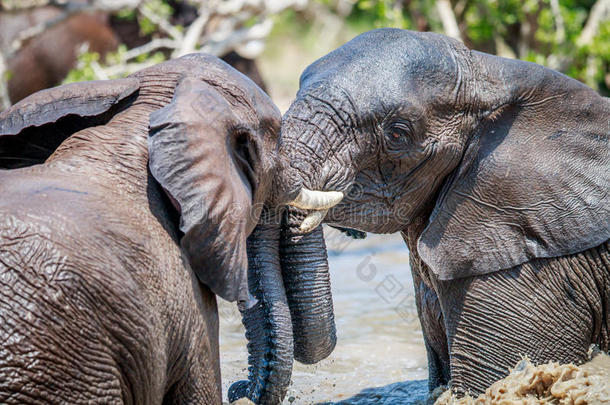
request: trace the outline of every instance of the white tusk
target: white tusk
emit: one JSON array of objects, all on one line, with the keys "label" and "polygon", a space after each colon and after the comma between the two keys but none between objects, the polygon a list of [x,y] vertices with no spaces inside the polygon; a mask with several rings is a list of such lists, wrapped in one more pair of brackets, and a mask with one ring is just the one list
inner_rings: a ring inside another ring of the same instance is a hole
[{"label": "white tusk", "polygon": [[327,210],[338,204],[343,198],[343,193],[335,191],[314,191],[302,188],[297,197],[292,201],[288,203],[288,205],[307,210],[313,209],[316,210]]},{"label": "white tusk", "polygon": [[306,233],[310,232],[316,228],[320,224],[327,214],[328,210],[321,210],[319,211],[313,211],[305,218],[300,226],[300,231]]}]

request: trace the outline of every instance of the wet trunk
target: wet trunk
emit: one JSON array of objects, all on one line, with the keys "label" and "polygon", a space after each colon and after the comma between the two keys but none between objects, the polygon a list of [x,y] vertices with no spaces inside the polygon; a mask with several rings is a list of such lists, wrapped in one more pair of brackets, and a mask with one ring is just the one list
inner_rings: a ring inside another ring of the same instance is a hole
[{"label": "wet trunk", "polygon": [[248,343],[248,352],[249,374],[248,381],[238,381],[230,387],[228,395],[231,402],[244,397],[258,404],[279,404],[284,397],[291,377],[293,358],[293,341],[290,314],[283,285],[279,257],[279,226],[276,221],[261,221],[248,239],[248,262],[249,290],[253,297],[249,302],[239,304]]},{"label": "wet trunk", "polygon": [[250,291],[254,298],[250,304],[243,304],[241,309],[248,343],[249,380],[234,383],[229,390],[229,400],[233,401],[246,396],[255,403],[266,404],[281,403],[290,382],[293,358],[303,363],[310,364],[320,361],[331,353],[336,343],[336,337],[326,249],[321,225],[309,234],[303,235],[297,230],[306,212],[290,207],[283,218],[281,230],[277,220],[262,220],[248,240],[249,278]]},{"label": "wet trunk", "polygon": [[336,341],[336,336],[327,253],[321,224],[310,233],[303,235],[299,232],[299,227],[306,215],[305,211],[290,207],[285,217],[280,240],[280,253],[282,273],[292,320],[292,325],[294,336],[294,353],[295,359],[304,364],[313,364],[327,357],[335,347]]}]

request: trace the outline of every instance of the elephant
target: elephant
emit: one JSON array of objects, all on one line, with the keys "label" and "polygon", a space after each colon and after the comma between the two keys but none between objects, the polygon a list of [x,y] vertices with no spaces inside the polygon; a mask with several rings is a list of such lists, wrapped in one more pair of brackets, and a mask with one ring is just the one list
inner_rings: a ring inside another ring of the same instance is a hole
[{"label": "elephant", "polygon": [[[506,375],[524,354],[534,362],[583,362],[592,343],[607,351],[610,347],[610,126],[610,101],[582,83],[535,63],[508,59],[470,50],[460,42],[440,34],[385,28],[364,33],[311,64],[301,75],[298,94],[283,118],[278,150],[279,162],[268,206],[290,206],[286,221],[295,238],[321,238],[320,223],[360,232],[401,233],[409,250],[417,308],[428,356],[430,390],[448,383],[458,394],[483,392],[492,382]],[[283,275],[286,290],[302,288],[327,289],[324,283],[312,286],[309,279],[286,269]],[[295,252],[321,258],[326,254],[310,246]],[[319,345],[322,354],[304,360],[318,360],[332,351],[332,345]],[[334,328],[329,328],[329,341],[335,341]],[[317,301],[321,313],[328,301]],[[322,241],[315,248],[324,249]]]},{"label": "elephant", "polygon": [[[70,71],[75,67],[80,46],[86,44],[90,52],[96,52],[103,58],[110,52],[115,51],[122,42],[130,48],[142,45],[151,39],[141,34],[138,22],[116,18],[104,11],[86,12],[78,12],[51,25],[45,32],[30,39],[13,56],[11,51],[13,43],[23,31],[39,24],[49,24],[62,16],[62,10],[55,6],[49,5],[7,12],[0,9],[0,49],[7,54],[6,67],[9,74],[7,89],[9,100],[14,103],[37,91],[57,85],[63,81]],[[232,51],[220,57],[239,71],[245,74],[265,91],[265,84],[254,60],[245,58]],[[197,16],[195,7],[182,1],[173,1],[169,3],[175,11],[172,20],[185,26],[191,23]]]},{"label": "elephant", "polygon": [[[90,52],[97,52],[103,57],[109,52],[116,50],[119,44],[119,40],[109,24],[109,16],[103,12],[88,13],[82,12],[73,15],[51,27],[43,33],[27,41],[20,50],[6,59],[6,66],[9,76],[7,87],[9,99],[13,104],[38,91],[59,84],[75,66],[80,45],[87,43]],[[3,49],[10,50],[13,42],[23,31],[35,25],[47,23],[60,16],[61,12],[58,8],[49,6],[19,11],[0,13],[0,43]]]},{"label": "elephant", "polygon": [[217,295],[229,301],[250,302],[248,271],[246,247],[270,188],[281,115],[268,96],[249,79],[218,58],[203,54],[192,54],[139,71],[124,79],[74,83],[37,92],[0,114],[0,358],[0,402],[8,404],[37,403],[221,404]]}]

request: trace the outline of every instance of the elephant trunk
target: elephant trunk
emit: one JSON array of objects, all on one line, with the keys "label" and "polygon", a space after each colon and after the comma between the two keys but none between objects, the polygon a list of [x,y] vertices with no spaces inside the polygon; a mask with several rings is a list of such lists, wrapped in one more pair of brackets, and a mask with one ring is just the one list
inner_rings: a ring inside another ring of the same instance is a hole
[{"label": "elephant trunk", "polygon": [[282,280],[279,255],[279,228],[278,221],[262,219],[247,240],[249,290],[254,298],[248,303],[240,303],[240,309],[248,343],[249,381],[238,381],[230,387],[228,395],[231,402],[244,397],[258,404],[278,404],[283,400],[291,377],[293,358],[293,337],[290,313]]},{"label": "elephant trunk", "polygon": [[248,343],[249,380],[234,383],[229,390],[229,401],[246,397],[258,404],[279,404],[284,397],[291,377],[293,358],[305,364],[313,364],[327,357],[335,347],[336,335],[326,249],[321,225],[310,233],[303,235],[299,228],[306,215],[305,211],[289,206],[282,216],[281,231],[277,218],[270,219],[266,212],[248,240],[249,290],[256,300],[256,304],[240,305]]},{"label": "elephant trunk", "polygon": [[300,362],[306,364],[313,364],[327,357],[335,347],[336,341],[336,330],[335,326],[327,254],[323,235],[322,226],[318,226],[310,233],[303,235],[299,228],[306,215],[305,211],[293,207],[289,207],[284,218],[280,240],[280,255],[282,274],[292,320],[292,328],[294,336],[294,357]]}]

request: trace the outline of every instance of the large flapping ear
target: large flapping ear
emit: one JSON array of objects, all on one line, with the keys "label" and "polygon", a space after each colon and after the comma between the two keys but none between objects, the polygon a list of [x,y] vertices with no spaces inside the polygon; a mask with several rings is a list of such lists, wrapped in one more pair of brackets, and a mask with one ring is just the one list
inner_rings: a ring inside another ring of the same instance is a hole
[{"label": "large flapping ear", "polygon": [[139,88],[139,81],[135,77],[126,79],[84,82],[69,84],[40,91],[22,100],[0,114],[0,168],[15,168],[43,163],[68,136],[89,126],[105,124]]},{"label": "large flapping ear", "polygon": [[429,223],[418,243],[418,253],[440,279],[446,280],[483,274],[510,268],[536,258],[555,257],[579,252],[597,246],[610,238],[610,158],[608,116],[610,101],[586,91],[567,92],[530,108],[514,105],[506,107],[496,118],[487,120],[476,133],[462,164],[452,178],[445,185]]},{"label": "large flapping ear", "polygon": [[171,103],[150,115],[149,162],[151,172],[172,200],[181,215],[180,229],[184,234],[181,245],[193,270],[202,283],[206,284],[213,292],[230,301],[247,299],[247,264],[246,241],[252,205],[252,192],[247,170],[236,152],[240,142],[235,131],[239,123],[227,101],[211,86],[201,80],[185,77],[176,89]]}]

